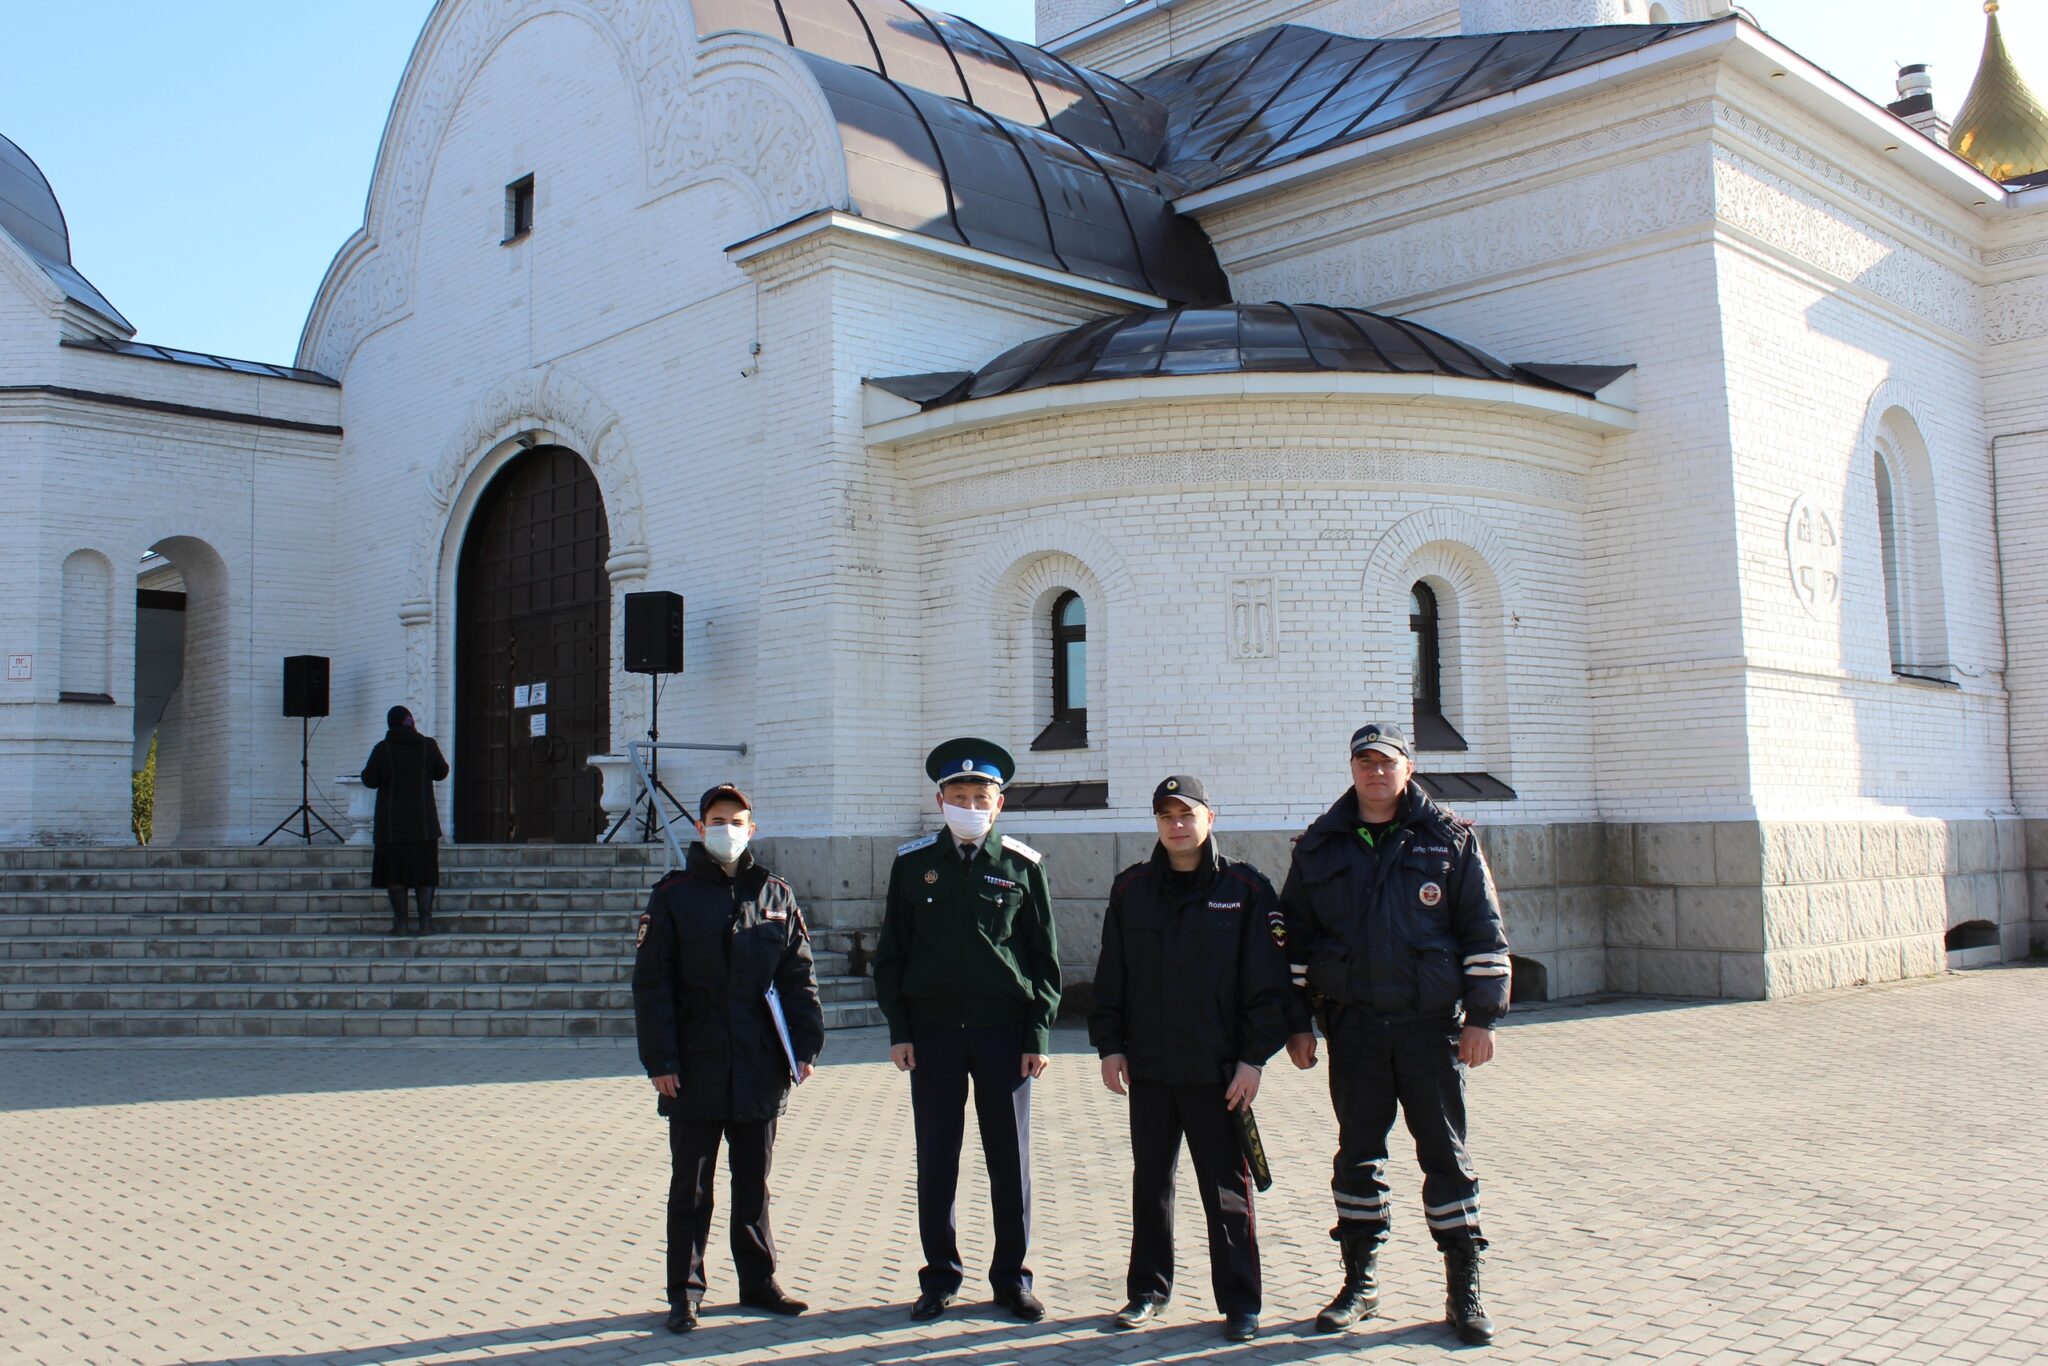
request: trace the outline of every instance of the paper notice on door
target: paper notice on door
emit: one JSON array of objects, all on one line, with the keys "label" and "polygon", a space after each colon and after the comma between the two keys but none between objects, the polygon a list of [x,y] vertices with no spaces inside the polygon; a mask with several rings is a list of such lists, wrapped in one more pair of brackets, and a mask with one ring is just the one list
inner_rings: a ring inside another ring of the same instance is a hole
[{"label": "paper notice on door", "polygon": [[534,713],[529,716],[529,734],[533,737],[545,737],[548,733],[548,719],[546,713]]},{"label": "paper notice on door", "polygon": [[529,694],[530,704],[537,707],[546,706],[548,699],[548,684],[544,682],[531,684],[528,690]]},{"label": "paper notice on door", "polygon": [[515,709],[522,709],[531,705],[530,688],[526,685],[515,685],[513,692],[513,705]]}]

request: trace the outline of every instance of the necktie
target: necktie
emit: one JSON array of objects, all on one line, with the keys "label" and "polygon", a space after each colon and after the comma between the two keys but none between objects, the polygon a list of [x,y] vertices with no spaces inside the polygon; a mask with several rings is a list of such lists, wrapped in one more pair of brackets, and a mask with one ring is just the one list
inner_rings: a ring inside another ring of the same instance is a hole
[{"label": "necktie", "polygon": [[969,842],[963,842],[960,846],[960,851],[963,863],[971,863],[975,854],[976,846]]}]

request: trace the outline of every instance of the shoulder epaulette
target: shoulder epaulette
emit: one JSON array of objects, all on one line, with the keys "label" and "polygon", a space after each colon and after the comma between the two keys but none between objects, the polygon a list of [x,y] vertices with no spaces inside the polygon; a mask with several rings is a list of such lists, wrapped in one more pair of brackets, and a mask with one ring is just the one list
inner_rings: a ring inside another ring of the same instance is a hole
[{"label": "shoulder epaulette", "polygon": [[934,844],[938,838],[938,832],[933,832],[922,837],[914,839],[899,845],[896,852],[899,857],[928,847]]},{"label": "shoulder epaulette", "polygon": [[1003,835],[1000,840],[1001,847],[1035,864],[1041,863],[1043,857],[1040,852],[1008,835]]},{"label": "shoulder epaulette", "polygon": [[657,880],[653,887],[658,889],[686,876],[688,872],[687,867],[673,869]]}]

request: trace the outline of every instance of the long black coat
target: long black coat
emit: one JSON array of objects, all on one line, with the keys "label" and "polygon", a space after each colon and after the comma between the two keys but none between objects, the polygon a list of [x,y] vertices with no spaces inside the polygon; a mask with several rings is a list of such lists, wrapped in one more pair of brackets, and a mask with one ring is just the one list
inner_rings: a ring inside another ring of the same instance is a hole
[{"label": "long black coat", "polygon": [[642,918],[632,982],[640,1057],[649,1076],[677,1075],[677,1097],[660,1101],[660,1112],[699,1119],[764,1120],[780,1114],[791,1085],[790,1071],[764,995],[772,984],[781,1000],[795,1058],[813,1064],[824,1044],[823,1019],[807,930],[791,887],[744,854],[731,879],[698,843],[691,845],[686,868],[657,882]]},{"label": "long black coat", "polygon": [[438,842],[442,833],[432,784],[447,778],[450,769],[435,740],[409,728],[394,728],[373,748],[360,776],[365,786],[378,791],[372,831],[374,844]]}]

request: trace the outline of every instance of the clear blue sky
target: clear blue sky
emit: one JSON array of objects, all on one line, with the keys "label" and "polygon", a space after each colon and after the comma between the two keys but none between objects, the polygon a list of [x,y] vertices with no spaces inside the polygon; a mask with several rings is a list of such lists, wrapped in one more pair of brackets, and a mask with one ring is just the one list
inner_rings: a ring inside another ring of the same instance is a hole
[{"label": "clear blue sky", "polygon": [[[290,360],[315,289],[336,249],[360,224],[371,167],[396,85],[431,3],[419,0],[0,0],[6,71],[0,82],[0,131],[20,144],[48,175],[67,213],[77,265],[151,341],[262,360]],[[1756,0],[1749,8],[1773,35],[1873,98],[1890,100],[1896,64],[1922,61],[1934,64],[1937,105],[1952,113],[1963,97],[1981,49],[1983,22],[1979,0]],[[2048,93],[2048,0],[2007,0],[2001,15],[2009,43],[2038,90]],[[1029,38],[1033,26],[1029,0],[939,0],[998,31]]]}]

